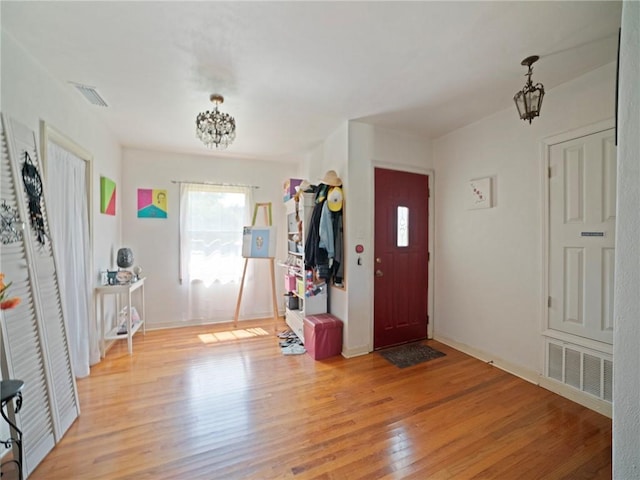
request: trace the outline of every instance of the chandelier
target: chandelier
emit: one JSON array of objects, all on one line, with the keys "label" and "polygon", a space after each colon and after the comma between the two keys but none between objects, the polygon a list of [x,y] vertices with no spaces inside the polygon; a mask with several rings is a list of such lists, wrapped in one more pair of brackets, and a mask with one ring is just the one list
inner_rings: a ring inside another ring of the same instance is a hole
[{"label": "chandelier", "polygon": [[212,94],[209,99],[215,105],[212,111],[201,112],[197,117],[196,122],[196,136],[209,148],[225,149],[234,141],[236,125],[234,118],[229,115],[218,110],[218,105],[223,103],[224,99],[221,95],[216,94]]},{"label": "chandelier", "polygon": [[539,56],[534,55],[526,58],[520,64],[528,67],[528,73],[524,75],[528,77],[526,84],[522,90],[515,94],[514,99],[520,118],[532,122],[533,118],[539,116],[543,97],[545,93],[542,83],[533,84],[531,80],[532,70],[532,64],[538,60]]}]

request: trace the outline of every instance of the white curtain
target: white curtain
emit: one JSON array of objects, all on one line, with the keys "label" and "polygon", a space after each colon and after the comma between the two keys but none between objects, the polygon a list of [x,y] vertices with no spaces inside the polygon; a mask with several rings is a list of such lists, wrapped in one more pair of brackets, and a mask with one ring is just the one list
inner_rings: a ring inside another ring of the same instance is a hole
[{"label": "white curtain", "polygon": [[[245,260],[241,255],[243,226],[250,225],[253,208],[252,188],[246,187],[183,183],[181,187],[180,206],[180,239],[181,283],[183,287],[183,320],[198,321],[205,323],[231,321],[234,316]],[[248,265],[240,313],[241,318],[257,318],[272,316],[269,264],[251,260]]]},{"label": "white curtain", "polygon": [[90,248],[85,161],[53,142],[47,142],[47,210],[58,271],[59,282],[66,316],[73,369],[76,377],[84,377],[89,375],[90,365],[99,362],[100,356],[97,332],[91,320],[90,308],[91,302],[89,260]]}]

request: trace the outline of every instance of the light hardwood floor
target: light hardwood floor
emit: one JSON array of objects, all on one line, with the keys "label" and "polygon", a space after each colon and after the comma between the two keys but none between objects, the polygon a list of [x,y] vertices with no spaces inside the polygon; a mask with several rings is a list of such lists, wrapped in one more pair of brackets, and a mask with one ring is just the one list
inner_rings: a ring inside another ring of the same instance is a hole
[{"label": "light hardwood floor", "polygon": [[[562,479],[611,478],[611,420],[435,341],[427,342],[447,355],[407,369],[399,369],[375,353],[347,360],[340,356],[317,362],[308,355],[282,356],[271,323],[241,323],[242,328],[255,327],[235,335],[215,333],[230,329],[229,325],[153,331],[135,336],[133,356],[126,353],[126,341],[117,342],[103,362],[92,368],[90,377],[78,381],[81,415],[61,442],[31,475],[30,480],[207,479]],[[261,333],[260,326],[268,335],[240,336]]]}]

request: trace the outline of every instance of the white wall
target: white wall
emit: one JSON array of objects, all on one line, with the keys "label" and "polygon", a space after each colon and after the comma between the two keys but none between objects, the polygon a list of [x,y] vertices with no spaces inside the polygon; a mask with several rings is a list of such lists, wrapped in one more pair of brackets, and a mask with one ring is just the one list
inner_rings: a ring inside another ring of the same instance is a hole
[{"label": "white wall", "polygon": [[[334,170],[343,181],[343,194],[346,206],[349,196],[349,186],[347,165],[348,161],[348,124],[345,122],[319,145],[310,152],[304,165],[304,172],[301,177],[306,179],[312,184],[318,184],[328,170]],[[345,288],[330,287],[328,312],[343,320],[345,326],[348,322],[348,314],[347,307],[348,295],[349,273],[345,267]],[[346,211],[343,211],[343,221],[347,223]],[[347,240],[345,235],[344,242],[346,247]],[[345,248],[345,258],[348,253]]]},{"label": "white wall", "polygon": [[[118,216],[108,216],[100,213],[100,175],[107,176],[120,185],[121,149],[116,139],[94,113],[95,107],[89,104],[69,85],[64,85],[55,80],[10,36],[3,31],[1,48],[2,60],[2,89],[0,98],[2,111],[35,131],[39,138],[40,120],[43,120],[71,139],[93,155],[93,178],[92,185],[93,213],[93,225],[94,277],[97,286],[99,278],[99,265],[106,263],[113,256],[120,237],[120,220]],[[117,213],[121,210],[118,196]]]},{"label": "white wall", "polygon": [[119,188],[121,184],[121,149],[119,143],[107,128],[97,117],[94,112],[95,107],[87,103],[70,85],[62,84],[49,75],[14,39],[3,31],[1,51],[2,57],[2,73],[1,110],[8,115],[32,129],[37,135],[39,141],[40,123],[41,119],[93,155],[92,168],[93,172],[92,185],[92,209],[90,213],[92,225],[93,277],[94,283],[91,287],[98,286],[100,278],[99,271],[100,266],[112,262],[120,242],[120,222],[121,200],[117,194],[116,216],[109,216],[100,213],[100,176],[103,175],[115,181]]},{"label": "white wall", "polygon": [[[147,328],[162,328],[185,325],[188,319],[184,318],[185,310],[183,300],[187,290],[178,283],[179,249],[179,185],[171,181],[193,181],[250,185],[259,186],[254,192],[254,202],[272,202],[273,223],[278,229],[278,259],[286,259],[286,242],[285,213],[283,199],[283,182],[288,178],[296,176],[298,166],[294,164],[151,151],[125,148],[123,154],[122,206],[123,234],[122,245],[132,248],[136,265],[140,265],[147,279],[145,283]],[[271,287],[268,263],[260,260],[250,260],[258,269],[255,290],[246,281],[240,316],[241,320],[246,302],[258,303],[267,318],[272,316]],[[168,194],[168,219],[137,218],[137,188],[166,189]],[[221,322],[233,320],[238,292],[237,286],[230,290],[228,302],[231,308],[221,309],[220,317],[211,320]],[[283,311],[284,284],[280,268],[276,267],[276,282],[279,311]],[[256,222],[263,222],[261,214]]]},{"label": "white wall", "polygon": [[[543,247],[542,230],[543,175],[541,141],[547,137],[613,117],[615,101],[615,64],[609,64],[568,83],[559,86],[547,92],[540,117],[533,120],[533,124],[519,120],[515,106],[438,139],[434,143],[434,157],[436,177],[435,316],[435,337],[483,352],[497,363],[503,362],[535,377],[542,364],[541,336]],[[488,209],[468,210],[464,202],[468,180],[492,176],[495,207]]]},{"label": "white wall", "polygon": [[[345,250],[348,254],[346,262],[348,297],[348,322],[346,326],[344,342],[345,346],[343,355],[350,356],[366,353],[373,350],[373,276],[374,265],[373,252],[374,236],[373,223],[374,201],[374,166],[382,166],[404,170],[427,172],[433,167],[431,156],[431,144],[428,140],[358,122],[351,121],[349,125],[349,160],[347,174],[348,182],[347,187],[345,219]],[[355,251],[356,244],[363,244],[362,264],[358,266]]]},{"label": "white wall", "polygon": [[[112,254],[113,246],[117,244],[120,234],[118,218],[102,216],[99,212],[99,174],[103,173],[118,182],[120,177],[120,148],[115,139],[102,123],[94,115],[90,106],[66,85],[61,85],[55,80],[32,59],[14,39],[2,31],[1,37],[0,94],[0,110],[34,131],[39,142],[40,128],[40,120],[44,120],[93,154],[93,210],[94,234],[93,238],[94,266],[104,261]],[[8,429],[5,423],[1,421],[0,438],[8,438]],[[98,285],[98,270],[94,269],[95,284]]]},{"label": "white wall", "polygon": [[[345,289],[331,288],[330,312],[344,321],[343,344],[343,355],[348,357],[370,352],[373,348],[373,222],[374,195],[373,168],[377,166],[427,173],[432,167],[431,156],[431,143],[421,138],[358,122],[350,121],[341,126],[321,144],[309,153],[304,163],[303,176],[313,183],[318,183],[327,170],[335,170],[343,181],[344,206]],[[356,244],[365,245],[365,252],[361,256],[363,265],[357,265]]]},{"label": "white wall", "polygon": [[640,451],[638,444],[640,433],[640,357],[638,353],[640,344],[640,247],[640,97],[639,89],[640,81],[640,2],[623,2],[619,94],[618,203],[618,218],[616,236],[616,267],[614,316],[616,324],[614,330],[614,356],[613,463],[613,479],[640,479]]}]

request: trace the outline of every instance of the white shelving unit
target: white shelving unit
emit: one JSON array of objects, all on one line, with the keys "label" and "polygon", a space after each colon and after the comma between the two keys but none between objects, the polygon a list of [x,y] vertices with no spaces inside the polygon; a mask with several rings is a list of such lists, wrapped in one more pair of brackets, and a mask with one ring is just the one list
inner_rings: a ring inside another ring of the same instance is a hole
[{"label": "white shelving unit", "polygon": [[[287,262],[281,264],[285,270],[284,275],[287,288],[297,298],[298,308],[291,308],[287,304],[285,316],[286,323],[299,338],[304,342],[304,333],[303,326],[305,316],[327,312],[327,285],[318,286],[321,290],[314,295],[306,296],[306,281],[304,245],[308,234],[310,221],[314,206],[315,193],[303,193],[298,202],[293,198],[285,202],[287,218],[287,233],[288,257]],[[295,278],[295,285],[290,285],[286,278]]]},{"label": "white shelving unit", "polygon": [[[143,333],[146,333],[145,326],[145,305],[144,286],[145,278],[143,277],[132,283],[117,285],[107,285],[98,287],[95,289],[97,297],[96,307],[99,312],[99,329],[101,333],[101,356],[105,358],[105,349],[106,341],[127,339],[129,355],[133,350],[132,338],[142,327]],[[116,322],[116,326],[105,332],[104,299],[105,295],[116,295],[116,306],[117,312],[121,312],[122,308],[126,307],[126,333],[118,334],[120,327],[120,322]],[[139,299],[140,311],[136,308],[141,320],[133,322],[131,313],[133,305],[132,301],[133,293],[139,290]]]}]

